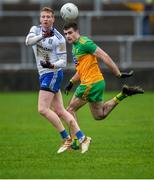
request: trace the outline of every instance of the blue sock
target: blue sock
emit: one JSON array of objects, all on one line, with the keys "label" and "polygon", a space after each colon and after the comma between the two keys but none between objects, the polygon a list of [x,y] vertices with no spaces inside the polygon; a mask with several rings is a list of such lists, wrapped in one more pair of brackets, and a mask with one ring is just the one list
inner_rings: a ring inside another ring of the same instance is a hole
[{"label": "blue sock", "polygon": [[64,130],[60,132],[60,134],[63,139],[67,139],[70,138],[70,137],[66,131],[65,128]]},{"label": "blue sock", "polygon": [[82,143],[83,139],[84,141],[85,136],[83,132],[82,131],[78,131],[76,134],[76,136],[79,142]]}]

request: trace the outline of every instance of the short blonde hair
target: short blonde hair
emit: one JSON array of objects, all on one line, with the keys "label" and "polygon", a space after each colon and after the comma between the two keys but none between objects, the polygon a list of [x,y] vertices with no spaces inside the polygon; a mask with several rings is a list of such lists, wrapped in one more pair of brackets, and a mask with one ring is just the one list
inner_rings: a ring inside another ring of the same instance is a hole
[{"label": "short blonde hair", "polygon": [[41,10],[41,12],[45,11],[50,12],[54,15],[54,10],[52,8],[48,7],[43,7]]}]

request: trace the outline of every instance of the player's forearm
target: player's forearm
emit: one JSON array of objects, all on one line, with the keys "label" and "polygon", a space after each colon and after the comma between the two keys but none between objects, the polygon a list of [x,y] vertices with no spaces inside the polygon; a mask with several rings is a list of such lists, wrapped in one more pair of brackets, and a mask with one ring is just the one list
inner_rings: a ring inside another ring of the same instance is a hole
[{"label": "player's forearm", "polygon": [[105,64],[108,66],[108,67],[112,72],[115,76],[119,77],[120,75],[121,74],[119,69],[115,63],[111,60],[108,60],[110,61]]},{"label": "player's forearm", "polygon": [[53,62],[54,68],[65,68],[67,63],[66,62],[67,55],[66,54],[60,55],[58,59],[60,59],[54,63]]},{"label": "player's forearm", "polygon": [[76,72],[72,78],[71,79],[72,82],[74,83],[80,80],[80,77],[78,73]]},{"label": "player's forearm", "polygon": [[43,37],[41,33],[40,35],[36,36],[27,36],[26,40],[26,44],[27,46],[30,45],[34,45],[38,42],[43,39]]},{"label": "player's forearm", "polygon": [[54,68],[65,68],[66,66],[66,61],[62,59],[60,59],[60,60],[54,63],[53,62]]},{"label": "player's forearm", "polygon": [[110,57],[110,56],[106,54],[105,58],[104,56],[104,61],[105,63],[114,75],[118,77],[118,75],[119,77],[121,73],[120,72],[120,71],[118,67]]}]

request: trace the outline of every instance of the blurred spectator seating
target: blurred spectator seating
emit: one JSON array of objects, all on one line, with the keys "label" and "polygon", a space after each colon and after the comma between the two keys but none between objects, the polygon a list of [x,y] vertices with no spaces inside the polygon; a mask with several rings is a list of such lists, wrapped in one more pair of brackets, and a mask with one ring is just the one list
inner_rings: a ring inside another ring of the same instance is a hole
[{"label": "blurred spectator seating", "polygon": [[[153,62],[154,52],[154,45],[153,41],[154,39],[150,38],[145,39],[142,36],[138,37],[136,35],[136,15],[132,14],[135,12],[143,12],[144,8],[142,3],[109,3],[103,3],[101,9],[98,13],[94,11],[94,0],[75,0],[73,1],[69,1],[74,3],[79,7],[80,13],[80,17],[78,21],[81,27],[82,34],[90,36],[105,50],[109,53],[114,60],[120,65],[124,64],[127,66],[131,65],[138,64],[138,62],[142,62],[146,64],[146,62]],[[1,27],[0,30],[0,37],[7,37],[7,42],[3,41],[0,41],[1,52],[0,53],[0,64],[4,63],[11,64],[20,63],[22,58],[22,63],[31,63],[31,59],[33,59],[33,54],[31,50],[24,45],[24,39],[29,30],[32,25],[39,23],[39,11],[42,5],[38,1],[30,0],[26,0],[19,1],[18,3],[14,3],[14,1],[10,1],[6,3],[2,4],[2,12],[0,18]],[[62,30],[64,23],[62,19],[59,15],[59,9],[66,1],[63,0],[59,1],[55,1],[51,0],[49,4],[56,12],[56,23],[55,25],[62,34]],[[9,42],[9,37],[23,37],[23,43],[17,41]],[[71,48],[68,44],[68,61],[71,62]],[[153,16],[150,16],[150,22],[153,22],[154,20]],[[154,35],[154,28],[151,28],[151,34]]]}]

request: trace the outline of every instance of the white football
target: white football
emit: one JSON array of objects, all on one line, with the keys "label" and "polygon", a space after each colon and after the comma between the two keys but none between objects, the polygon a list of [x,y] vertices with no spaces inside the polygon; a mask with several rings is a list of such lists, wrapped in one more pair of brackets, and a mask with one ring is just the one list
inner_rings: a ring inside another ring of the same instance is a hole
[{"label": "white football", "polygon": [[62,18],[66,21],[73,20],[77,18],[78,16],[78,12],[79,14],[78,9],[78,8],[75,4],[71,3],[67,3],[65,4],[61,7],[60,14]]}]

